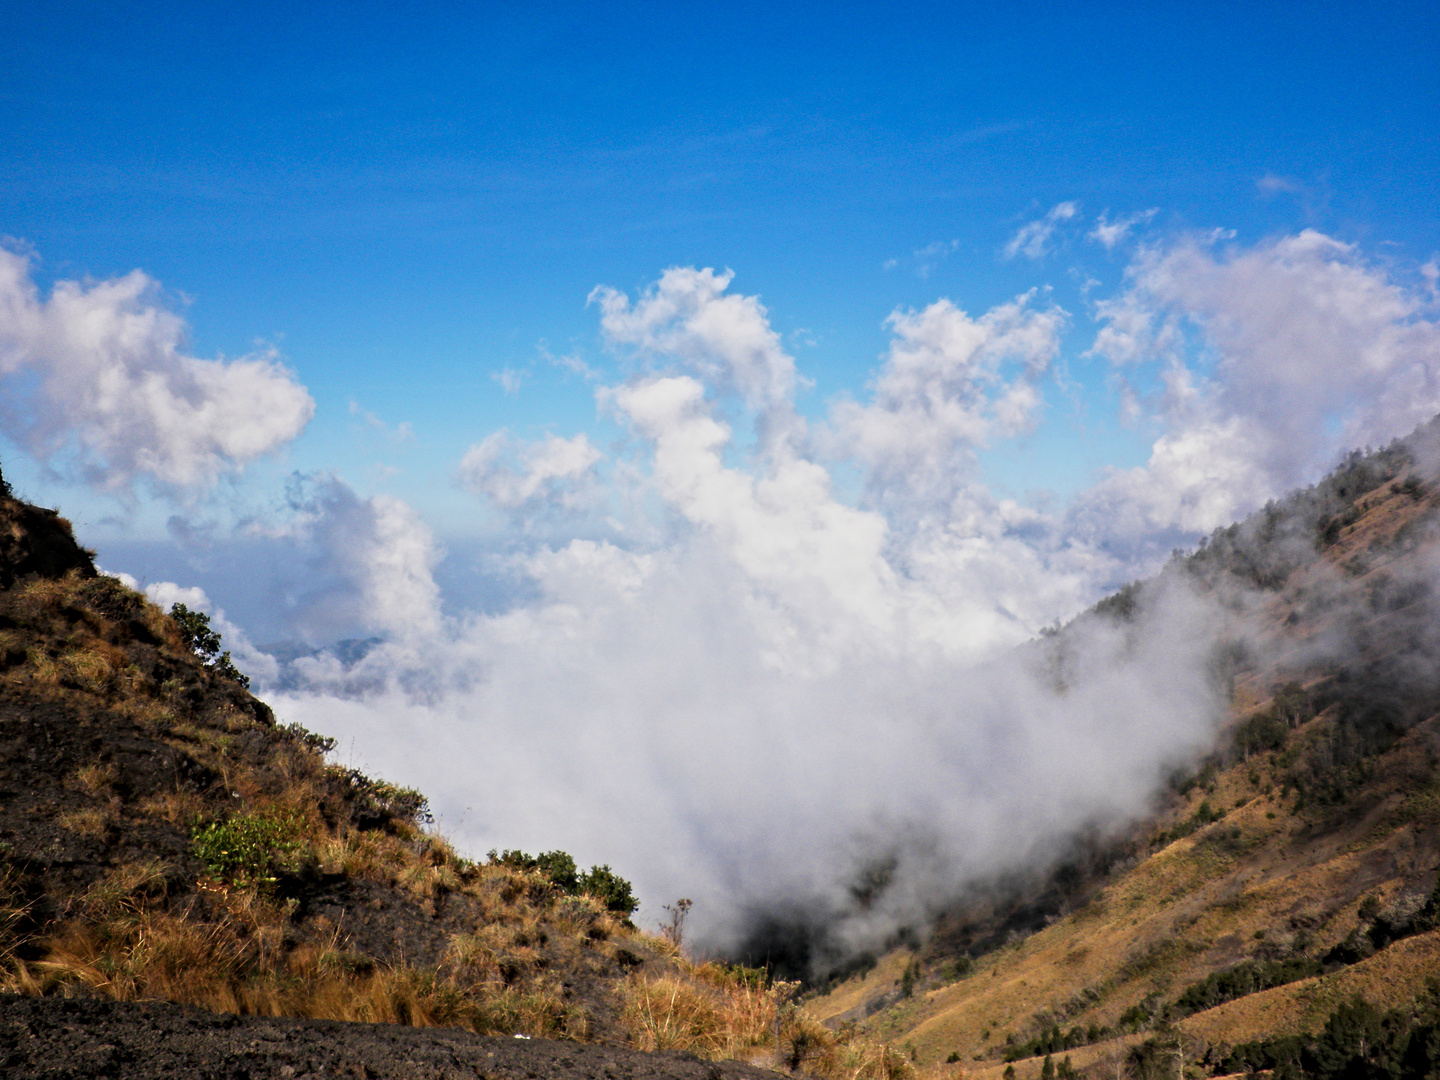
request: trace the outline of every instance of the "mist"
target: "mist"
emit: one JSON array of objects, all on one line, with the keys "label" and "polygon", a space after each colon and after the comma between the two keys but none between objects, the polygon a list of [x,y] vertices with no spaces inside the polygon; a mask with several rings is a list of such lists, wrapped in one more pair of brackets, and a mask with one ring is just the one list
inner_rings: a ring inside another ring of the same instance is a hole
[{"label": "mist", "polygon": [[[322,660],[298,660],[307,689],[270,697],[279,715],[342,738],[345,751],[388,776],[425,785],[448,833],[474,853],[497,847],[562,848],[632,875],[651,915],[680,896],[694,898],[696,943],[723,950],[739,941],[757,916],[796,906],[832,922],[832,936],[853,948],[872,948],[902,927],[920,925],[964,883],[1048,859],[1080,824],[1113,826],[1145,811],[1165,773],[1205,750],[1222,711],[1206,662],[1223,625],[1201,600],[1177,588],[1127,629],[1099,625],[1071,641],[1063,672],[1015,651],[961,662],[913,642],[855,635],[827,652],[823,666],[806,646],[800,671],[782,664],[773,628],[758,624],[752,600],[710,551],[675,552],[606,596],[590,578],[583,598],[557,587],[542,607],[465,622],[444,639],[382,645],[348,669]],[[880,861],[889,865],[889,885],[862,910],[850,893],[866,869]]]}]

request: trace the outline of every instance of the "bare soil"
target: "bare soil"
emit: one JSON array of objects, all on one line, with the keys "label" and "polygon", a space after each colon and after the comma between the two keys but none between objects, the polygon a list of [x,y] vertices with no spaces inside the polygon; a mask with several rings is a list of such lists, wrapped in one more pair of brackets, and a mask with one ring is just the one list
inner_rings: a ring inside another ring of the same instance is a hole
[{"label": "bare soil", "polygon": [[161,1002],[127,1003],[104,999],[45,999],[0,995],[0,1074],[12,1080],[297,1080],[345,1078],[376,1080],[662,1080],[775,1080],[779,1074],[736,1062],[709,1062],[684,1053],[647,1053],[623,1048],[547,1040],[477,1036],[459,1030],[214,1014]]}]

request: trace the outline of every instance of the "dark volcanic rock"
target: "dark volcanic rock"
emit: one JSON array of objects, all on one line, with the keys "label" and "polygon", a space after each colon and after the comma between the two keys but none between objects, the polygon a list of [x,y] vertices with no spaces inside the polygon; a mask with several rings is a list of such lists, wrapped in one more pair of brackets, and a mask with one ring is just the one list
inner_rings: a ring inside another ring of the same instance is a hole
[{"label": "dark volcanic rock", "polygon": [[734,1062],[708,1062],[682,1053],[649,1054],[622,1048],[546,1040],[474,1036],[464,1031],[213,1014],[165,1003],[123,1003],[110,1000],[35,998],[0,995],[0,1075],[16,1080],[288,1080],[352,1077],[374,1080],[592,1080],[777,1080],[779,1074]]},{"label": "dark volcanic rock", "polygon": [[4,482],[0,476],[0,589],[9,588],[18,579],[37,574],[47,577],[60,577],[72,569],[79,570],[83,577],[94,577],[96,572],[91,555],[76,543],[69,522],[54,511],[31,505],[8,496]]}]

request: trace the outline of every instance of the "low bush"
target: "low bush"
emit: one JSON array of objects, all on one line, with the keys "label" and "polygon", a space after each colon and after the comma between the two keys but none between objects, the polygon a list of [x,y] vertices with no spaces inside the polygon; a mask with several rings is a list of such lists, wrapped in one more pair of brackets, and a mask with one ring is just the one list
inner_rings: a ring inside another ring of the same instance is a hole
[{"label": "low bush", "polygon": [[632,883],[613,872],[608,865],[592,866],[586,873],[580,874],[572,856],[562,851],[543,852],[533,857],[520,850],[508,850],[497,852],[493,850],[487,854],[488,863],[526,872],[538,872],[548,878],[555,886],[568,895],[589,895],[602,902],[608,910],[627,917],[639,907],[639,900],[634,896]]},{"label": "low bush", "polygon": [[238,887],[267,889],[277,880],[276,872],[284,868],[300,846],[303,824],[297,814],[260,813],[235,816],[225,821],[196,826],[192,833],[192,850],[214,880]]},{"label": "low bush", "polygon": [[199,656],[206,667],[246,688],[250,686],[250,680],[233,665],[230,652],[221,650],[221,635],[210,627],[209,615],[199,611],[192,611],[182,603],[177,603],[172,606],[170,614],[178,629],[183,642]]},{"label": "low bush", "polygon": [[1321,961],[1306,956],[1276,961],[1246,961],[1232,967],[1212,973],[1186,989],[1175,1002],[1170,1011],[1171,1017],[1178,1019],[1260,991],[1323,974],[1324,966]]}]

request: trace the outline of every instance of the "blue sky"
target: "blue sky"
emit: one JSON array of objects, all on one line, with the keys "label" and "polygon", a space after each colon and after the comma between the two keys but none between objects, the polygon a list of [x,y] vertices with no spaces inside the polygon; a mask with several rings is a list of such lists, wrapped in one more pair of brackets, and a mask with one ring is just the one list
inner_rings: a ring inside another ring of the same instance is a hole
[{"label": "blue sky", "polygon": [[[744,712],[769,733],[781,701],[801,746],[839,701],[885,713],[926,687],[1076,611],[1186,543],[1323,472],[1347,446],[1386,441],[1440,410],[1439,12],[1433,4],[733,5],[697,12],[674,5],[73,5],[6,5],[0,64],[0,462],[20,493],[68,513],[107,568],[211,610],[285,714],[337,733],[463,818],[476,804],[464,770],[409,751],[422,731],[465,763],[475,718],[524,717],[484,728],[492,752],[523,762],[563,712],[590,754],[618,724],[661,775]],[[488,803],[470,819],[475,844],[572,844],[583,858],[631,859],[656,889],[684,888],[690,874],[730,898],[747,895],[701,840],[714,825],[660,782],[625,811],[678,821],[677,863],[617,842],[614,820],[579,826],[563,791],[523,821]],[[385,640],[355,671],[321,657],[296,668],[274,641]],[[876,787],[842,825],[894,812],[878,769]],[[696,743],[673,742],[665,715],[690,715]],[[838,670],[873,675],[862,694],[838,687]],[[767,705],[717,688],[768,686]],[[1150,748],[1153,763],[1185,742],[1178,734]]]},{"label": "blue sky", "polygon": [[[803,408],[862,385],[886,343],[880,324],[893,308],[947,297],[974,312],[1041,284],[1076,312],[1075,272],[1114,283],[1126,262],[1071,238],[1039,263],[998,257],[1018,226],[1069,199],[1088,217],[1153,209],[1166,228],[1233,228],[1244,241],[1311,226],[1397,261],[1422,262],[1440,246],[1435,207],[1437,18],[1431,5],[1195,5],[835,7],[824,13],[754,4],[703,17],[666,5],[491,11],[482,6],[282,6],[204,13],[190,6],[72,5],[56,12],[15,4],[7,17],[0,131],[4,232],[33,246],[37,279],[110,276],[139,268],[182,296],[197,355],[243,355],[259,339],[277,344],[320,405],[288,465],[339,469],[359,484],[373,449],[354,433],[348,401],[416,431],[417,444],[390,460],[448,534],[467,528],[446,484],[453,457],[495,425],[533,432],[593,423],[588,388],[537,362],[539,343],[604,363],[586,296],[597,283],[638,289],[671,264],[734,268],[737,288],[761,296],[781,331],[805,335],[797,356],[814,385]],[[1021,468],[993,465],[1008,486],[1074,489],[1096,465],[1133,462],[1148,444],[1113,432],[1101,396],[1082,428],[1053,433]],[[521,393],[505,396],[490,376],[505,369],[534,372]],[[1076,356],[1087,342],[1077,335],[1069,361],[1088,388],[1101,377]],[[85,495],[50,494],[94,519]],[[1294,190],[1259,190],[1264,176],[1283,177]],[[1105,450],[1075,454],[1081,430]]]}]

